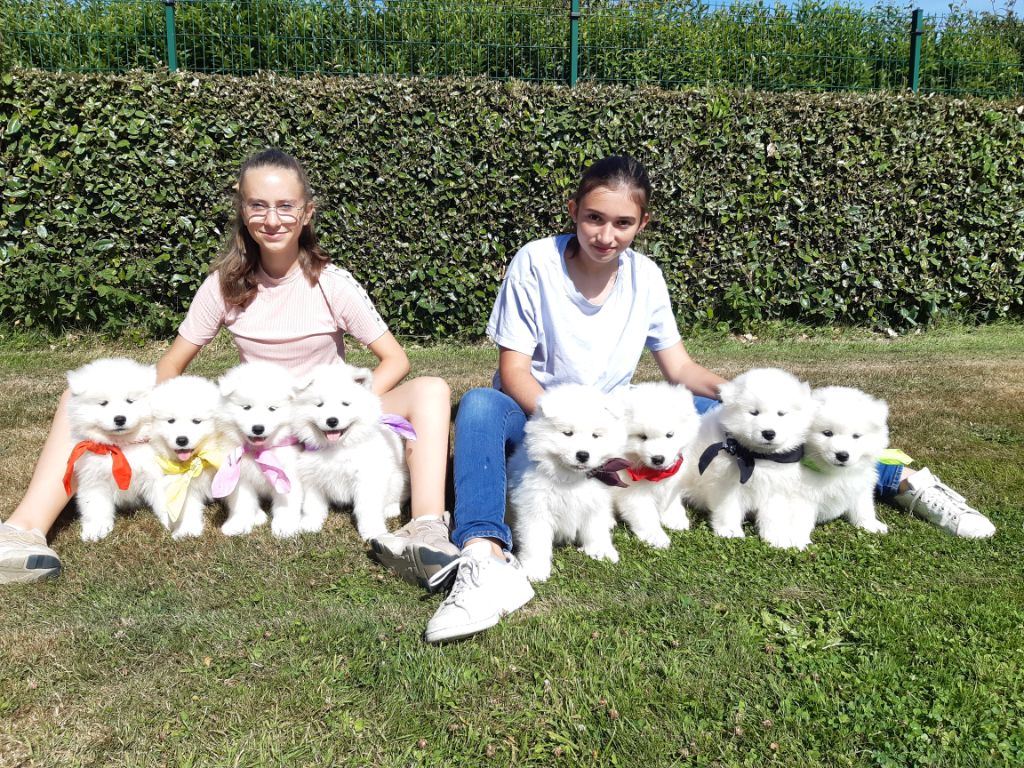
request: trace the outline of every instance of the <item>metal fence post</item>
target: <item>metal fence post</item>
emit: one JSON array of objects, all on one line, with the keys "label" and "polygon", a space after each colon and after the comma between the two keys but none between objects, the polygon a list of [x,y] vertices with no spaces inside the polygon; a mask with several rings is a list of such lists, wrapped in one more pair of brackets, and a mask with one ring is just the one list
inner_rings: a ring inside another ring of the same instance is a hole
[{"label": "metal fence post", "polygon": [[578,76],[579,38],[580,5],[579,0],[571,0],[570,11],[570,62],[569,83],[570,87],[575,86]]},{"label": "metal fence post", "polygon": [[922,23],[923,12],[920,8],[912,11],[912,19],[910,37],[909,83],[913,92],[918,92],[919,88],[921,47],[921,43],[923,34]]},{"label": "metal fence post", "polygon": [[168,69],[172,72],[177,71],[176,45],[175,22],[175,4],[176,0],[164,0],[165,10],[165,22],[167,53],[167,59]]}]

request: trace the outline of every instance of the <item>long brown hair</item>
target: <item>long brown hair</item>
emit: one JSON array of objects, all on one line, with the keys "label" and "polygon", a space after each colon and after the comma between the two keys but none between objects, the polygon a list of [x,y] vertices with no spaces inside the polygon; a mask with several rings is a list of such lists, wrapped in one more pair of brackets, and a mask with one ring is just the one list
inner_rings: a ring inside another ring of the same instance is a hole
[{"label": "long brown hair", "polygon": [[[209,269],[218,273],[222,295],[227,305],[244,306],[257,294],[255,274],[260,264],[260,249],[249,233],[246,224],[244,207],[243,186],[246,173],[252,168],[271,167],[294,171],[302,185],[304,198],[307,203],[314,202],[312,190],[306,173],[296,158],[278,149],[270,148],[249,157],[242,165],[238,175],[234,198],[234,218],[223,250]],[[302,228],[299,241],[299,265],[310,285],[315,285],[323,268],[331,261],[318,243],[314,227],[316,212]]]}]

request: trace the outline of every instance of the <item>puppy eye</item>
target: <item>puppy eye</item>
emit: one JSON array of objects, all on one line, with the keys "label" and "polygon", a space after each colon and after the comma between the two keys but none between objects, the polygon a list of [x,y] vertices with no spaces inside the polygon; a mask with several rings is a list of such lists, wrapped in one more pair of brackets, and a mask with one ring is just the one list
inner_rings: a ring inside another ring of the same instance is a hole
[{"label": "puppy eye", "polygon": [[778,416],[782,417],[786,415],[786,412],[782,411],[778,411],[777,414]]},{"label": "puppy eye", "polygon": [[273,412],[277,410],[277,406],[268,406],[268,410],[271,412]]},{"label": "puppy eye", "polygon": [[126,398],[126,403],[129,404],[133,404],[134,402],[134,400],[129,398]]},{"label": "puppy eye", "polygon": [[831,437],[834,435],[833,431],[829,430],[825,430],[821,433],[826,437]]},{"label": "puppy eye", "polygon": [[647,434],[640,433],[636,435],[637,438],[642,441],[646,441],[648,438]]},{"label": "puppy eye", "polygon": [[247,411],[251,409],[252,406],[247,404],[248,405],[245,405],[241,406],[243,411]]},{"label": "puppy eye", "polygon": [[754,416],[758,416],[760,413],[760,411],[755,409],[750,411],[750,415]]},{"label": "puppy eye", "polygon": [[592,433],[592,438],[597,439],[601,438],[603,436],[602,433],[596,432]]},{"label": "puppy eye", "polygon": [[342,401],[342,403],[341,403],[343,407],[348,407],[350,406],[350,402],[348,401]]},{"label": "puppy eye", "polygon": [[316,407],[321,408],[319,407],[323,407],[324,403],[323,401],[316,403]]},{"label": "puppy eye", "polygon": [[168,418],[166,423],[173,424],[177,421],[176,420],[175,418]]},{"label": "puppy eye", "polygon": [[670,432],[666,433],[666,438],[670,438],[674,437],[674,432]]},{"label": "puppy eye", "polygon": [[98,402],[98,404],[99,406],[103,407],[107,406],[109,401],[105,400]]},{"label": "puppy eye", "polygon": [[202,419],[197,418],[193,418],[195,419],[192,419],[192,423],[197,425],[202,423]]},{"label": "puppy eye", "polygon": [[862,436],[858,433],[856,433],[852,435],[853,440],[854,439],[858,439]]},{"label": "puppy eye", "polygon": [[574,433],[572,430],[564,430],[562,433],[563,435],[568,437],[572,437]]}]

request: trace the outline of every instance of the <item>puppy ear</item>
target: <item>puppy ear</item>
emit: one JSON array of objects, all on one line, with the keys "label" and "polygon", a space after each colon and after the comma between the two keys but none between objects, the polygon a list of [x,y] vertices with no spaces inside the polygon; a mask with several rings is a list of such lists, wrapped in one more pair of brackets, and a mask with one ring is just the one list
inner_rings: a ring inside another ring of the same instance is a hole
[{"label": "puppy ear", "polygon": [[884,428],[887,424],[889,409],[885,400],[875,399],[872,402],[873,418],[876,424]]},{"label": "puppy ear", "polygon": [[735,395],[735,383],[728,381],[718,385],[719,398],[723,404],[731,401]]},{"label": "puppy ear", "polygon": [[362,386],[366,389],[372,391],[373,381],[373,375],[372,370],[365,368],[355,368],[352,372],[353,381]]},{"label": "puppy ear", "polygon": [[69,371],[66,374],[69,389],[72,395],[80,395],[84,390],[84,386],[82,370],[81,368]]},{"label": "puppy ear", "polygon": [[217,383],[220,393],[223,398],[229,398],[236,388],[236,376],[233,376],[235,369],[230,370],[218,379]]}]

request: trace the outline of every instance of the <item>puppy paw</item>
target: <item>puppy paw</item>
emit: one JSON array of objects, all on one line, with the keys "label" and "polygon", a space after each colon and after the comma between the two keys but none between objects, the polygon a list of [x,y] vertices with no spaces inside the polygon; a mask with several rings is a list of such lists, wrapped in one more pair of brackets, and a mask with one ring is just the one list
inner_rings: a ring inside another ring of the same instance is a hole
[{"label": "puppy paw", "polygon": [[201,536],[203,532],[203,525],[201,521],[197,524],[188,524],[183,522],[172,534],[172,538],[176,540],[187,538],[192,538]]},{"label": "puppy paw", "polygon": [[385,519],[390,519],[399,517],[401,514],[401,505],[397,503],[385,505],[384,512]]},{"label": "puppy paw", "polygon": [[321,531],[325,523],[326,518],[317,515],[305,516],[300,517],[298,528],[300,533],[316,533]]},{"label": "puppy paw", "polygon": [[661,522],[664,527],[671,530],[684,531],[690,529],[690,523],[685,509],[681,504],[675,506],[664,512],[661,516]]},{"label": "puppy paw", "polygon": [[809,537],[791,532],[779,531],[769,531],[760,533],[762,539],[771,546],[782,549],[791,549],[804,550],[811,544]]},{"label": "puppy paw", "polygon": [[667,549],[671,544],[671,539],[662,529],[650,531],[642,533],[637,532],[637,537],[650,546],[659,549]]},{"label": "puppy paw", "polygon": [[859,522],[857,526],[869,532],[879,534],[885,534],[889,531],[887,524],[877,519],[872,519]]},{"label": "puppy paw", "polygon": [[271,524],[271,531],[274,536],[278,538],[291,538],[297,535],[301,529],[300,525],[301,519],[298,515],[288,515],[274,514]]},{"label": "puppy paw", "polygon": [[545,582],[550,578],[551,572],[551,563],[549,562],[534,560],[520,560],[520,564],[529,581],[534,582]]},{"label": "puppy paw", "polygon": [[723,526],[713,527],[714,533],[721,538],[744,538],[745,534],[742,527],[738,527],[722,525]]},{"label": "puppy paw", "polygon": [[268,515],[263,509],[258,509],[252,516],[252,527],[259,527],[265,524],[268,520]]},{"label": "puppy paw", "polygon": [[113,521],[103,521],[95,522],[87,523],[83,522],[81,532],[81,539],[86,542],[94,542],[102,539],[109,535],[112,531],[114,526]]},{"label": "puppy paw", "polygon": [[581,547],[580,551],[592,558],[596,560],[607,560],[613,563],[618,563],[620,558],[618,553],[614,546],[608,545],[592,545],[588,547]]},{"label": "puppy paw", "polygon": [[[255,521],[259,518],[255,515],[242,513],[236,513],[229,516],[221,528],[222,533],[227,536],[245,535],[251,532],[255,526],[260,524]],[[265,522],[266,517],[264,513],[260,512]]]}]

